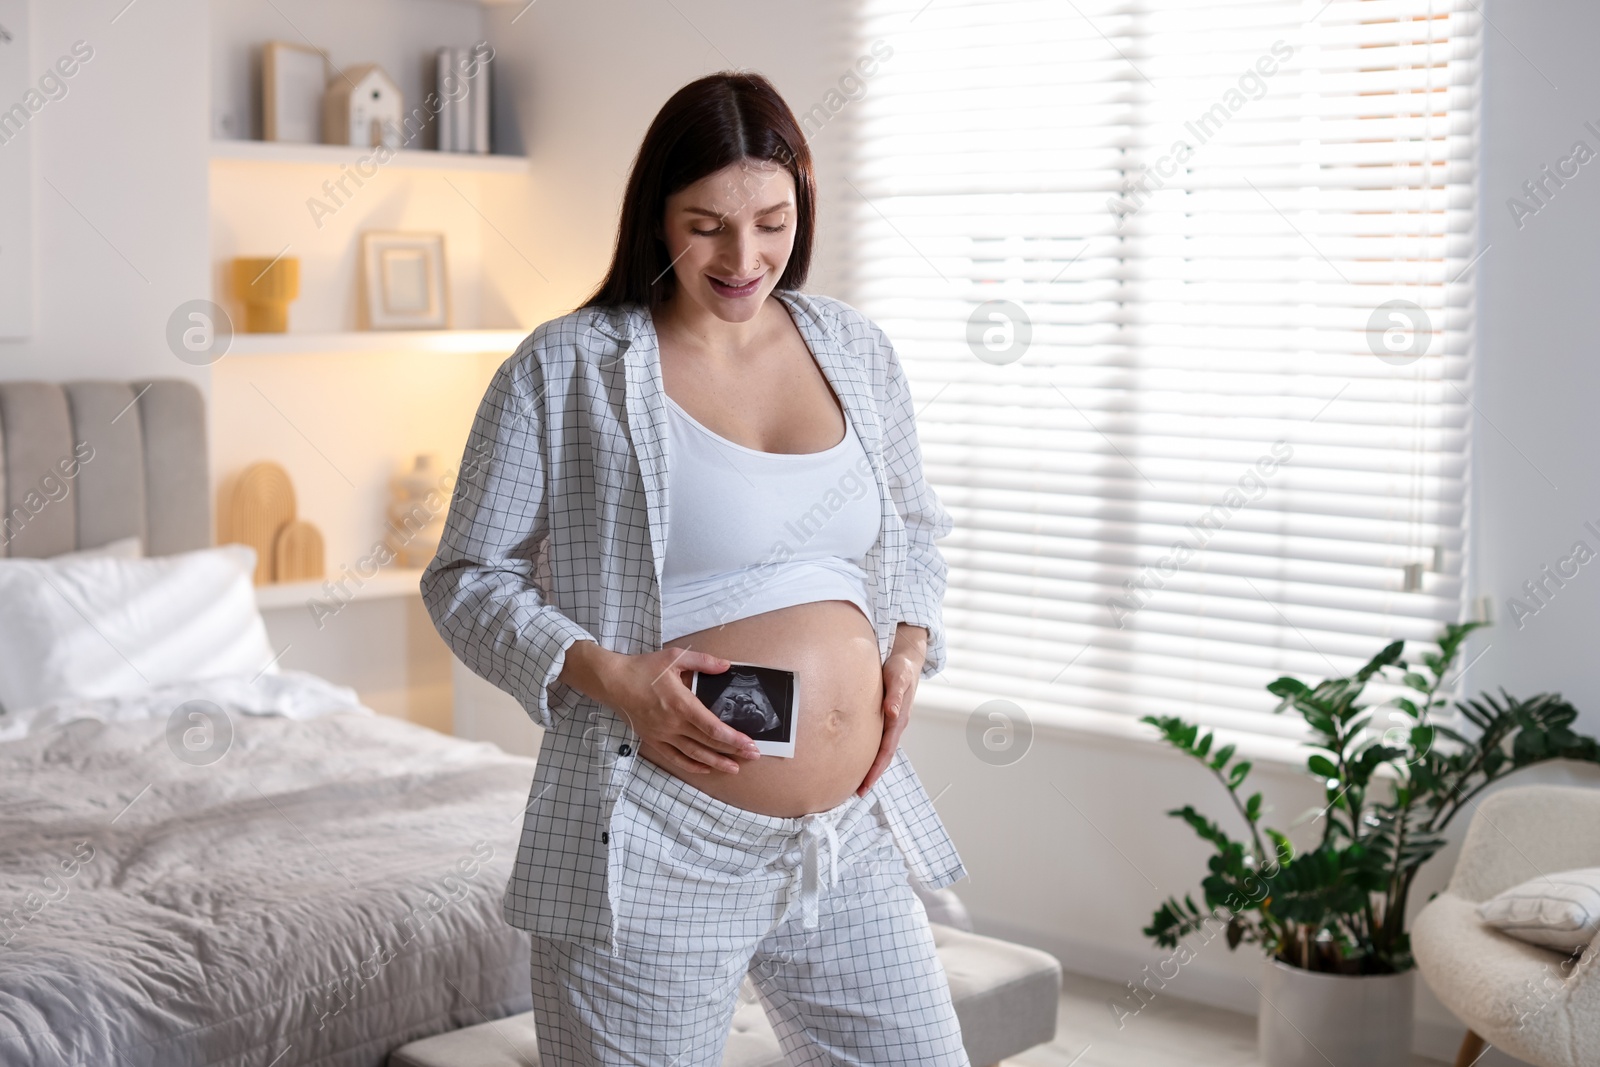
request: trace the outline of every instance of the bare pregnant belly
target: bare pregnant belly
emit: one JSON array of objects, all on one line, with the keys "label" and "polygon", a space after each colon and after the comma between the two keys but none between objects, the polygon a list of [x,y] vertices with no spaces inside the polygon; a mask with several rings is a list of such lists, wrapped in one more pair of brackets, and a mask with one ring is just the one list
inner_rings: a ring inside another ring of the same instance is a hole
[{"label": "bare pregnant belly", "polygon": [[685,635],[666,645],[712,654],[726,659],[795,671],[799,694],[794,757],[764,755],[752,760],[735,757],[741,768],[735,773],[714,768],[708,773],[680,773],[657,756],[653,743],[642,742],[641,755],[716,799],[746,810],[779,817],[793,817],[838,806],[858,789],[879,750],[883,734],[883,680],[877,640],[872,624],[853,602],[829,599],[777,609]]}]

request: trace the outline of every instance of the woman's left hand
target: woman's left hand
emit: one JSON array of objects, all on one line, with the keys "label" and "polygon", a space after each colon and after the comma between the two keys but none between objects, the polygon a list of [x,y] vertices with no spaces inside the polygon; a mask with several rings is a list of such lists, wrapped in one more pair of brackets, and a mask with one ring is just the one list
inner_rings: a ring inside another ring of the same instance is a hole
[{"label": "woman's left hand", "polygon": [[908,724],[909,714],[926,657],[927,629],[901,622],[897,627],[894,644],[883,668],[884,687],[883,720],[883,736],[878,753],[856,795],[864,796],[888,767],[898,747],[900,738]]}]

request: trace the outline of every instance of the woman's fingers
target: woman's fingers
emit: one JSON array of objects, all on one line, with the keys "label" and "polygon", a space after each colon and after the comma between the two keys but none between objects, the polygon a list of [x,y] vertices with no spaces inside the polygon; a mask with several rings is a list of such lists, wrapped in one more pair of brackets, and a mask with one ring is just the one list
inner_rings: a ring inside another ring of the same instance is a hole
[{"label": "woman's fingers", "polygon": [[686,757],[671,743],[666,741],[645,743],[641,741],[641,754],[648,754],[651,761],[661,766],[673,768],[686,773],[709,773],[709,768]]},{"label": "woman's fingers", "polygon": [[738,762],[716,752],[690,737],[682,737],[673,741],[677,748],[688,758],[708,767],[736,774],[740,768]]},{"label": "woman's fingers", "polygon": [[683,650],[683,656],[679,661],[685,669],[710,674],[719,674],[728,670],[731,663],[727,659],[700,652],[689,650]]},{"label": "woman's fingers", "polygon": [[760,754],[755,749],[755,742],[750,740],[749,734],[742,733],[713,715],[709,715],[705,718],[695,717],[685,724],[685,732],[710,749],[747,760],[752,760]]},{"label": "woman's fingers", "polygon": [[857,795],[864,795],[876,782],[888,766],[898,745],[898,736],[892,728],[885,728],[878,753],[857,791]]},{"label": "woman's fingers", "polygon": [[[741,761],[760,756],[749,736],[720,719],[688,689],[686,673],[696,669],[715,674],[729,669],[729,661],[692,650],[669,647],[656,654],[637,657],[643,669],[655,670],[662,657],[668,657],[667,669],[656,674],[647,688],[652,692],[648,710],[638,718],[630,717],[632,727],[661,752],[663,762],[682,772],[707,773],[713,769],[737,774]],[[679,686],[658,686],[662,674],[677,669]]]},{"label": "woman's fingers", "polygon": [[700,745],[719,753],[747,758],[753,755],[752,742],[747,735],[735,729],[716,716],[689,688],[690,674],[696,670],[709,674],[723,673],[729,669],[730,661],[724,658],[676,646],[669,646],[661,651],[673,656],[683,690],[673,710],[679,713],[677,729],[688,735]]},{"label": "woman's fingers", "polygon": [[684,726],[699,743],[718,752],[747,758],[754,754],[754,742],[746,735],[721,720],[695,698]]},{"label": "woman's fingers", "polygon": [[673,646],[668,646],[656,655],[669,657],[670,669],[674,669],[680,682],[686,690],[691,684],[693,673],[697,671],[708,674],[719,674],[729,670],[730,663],[725,659],[689,649]]},{"label": "woman's fingers", "polygon": [[901,664],[892,657],[884,675],[884,697],[883,708],[886,719],[892,721],[903,714],[915,687],[917,676],[911,668],[901,669]]},{"label": "woman's fingers", "polygon": [[883,687],[883,716],[893,718],[900,713],[902,697],[906,696],[906,684],[897,677],[891,679],[889,684]]},{"label": "woman's fingers", "polygon": [[917,675],[908,668],[903,672],[898,669],[897,657],[891,656],[884,673],[883,729],[878,753],[857,791],[857,795],[865,795],[887,769],[893,757],[907,725],[906,719],[916,687]]}]

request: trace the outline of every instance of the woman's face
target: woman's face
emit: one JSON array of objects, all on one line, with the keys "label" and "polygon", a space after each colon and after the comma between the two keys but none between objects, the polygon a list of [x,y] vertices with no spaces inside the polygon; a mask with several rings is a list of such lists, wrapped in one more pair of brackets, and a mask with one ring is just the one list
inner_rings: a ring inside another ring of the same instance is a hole
[{"label": "woman's face", "polygon": [[680,296],[727,322],[752,321],[784,272],[793,247],[796,215],[794,181],[787,169],[773,162],[746,159],[713,173],[667,197],[661,231],[671,261]]}]

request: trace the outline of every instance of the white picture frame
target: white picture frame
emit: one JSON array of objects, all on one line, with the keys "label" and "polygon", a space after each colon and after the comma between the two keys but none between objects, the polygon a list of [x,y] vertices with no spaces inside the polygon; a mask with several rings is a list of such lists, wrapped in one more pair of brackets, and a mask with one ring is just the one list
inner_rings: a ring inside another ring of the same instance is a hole
[{"label": "white picture frame", "polygon": [[321,143],[323,136],[323,101],[328,79],[327,66],[323,55],[314,49],[290,42],[269,41],[262,48],[262,98],[263,138],[268,141],[302,143]]},{"label": "white picture frame", "polygon": [[450,313],[443,233],[369,231],[362,234],[361,258],[364,328],[371,330],[450,329]]}]

